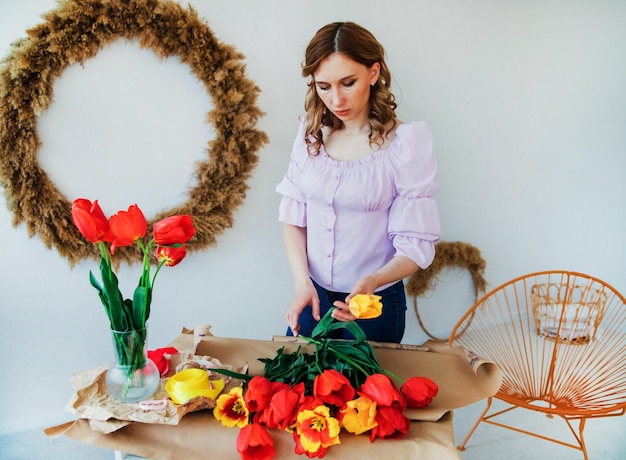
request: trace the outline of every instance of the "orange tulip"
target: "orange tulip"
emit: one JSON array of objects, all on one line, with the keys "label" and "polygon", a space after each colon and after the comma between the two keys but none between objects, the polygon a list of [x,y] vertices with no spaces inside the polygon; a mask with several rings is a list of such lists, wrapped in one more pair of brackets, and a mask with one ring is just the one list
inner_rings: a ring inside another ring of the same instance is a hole
[{"label": "orange tulip", "polygon": [[273,439],[264,427],[258,424],[248,424],[240,430],[239,434],[236,441],[236,450],[240,453],[242,460],[269,460],[275,458],[275,449]]},{"label": "orange tulip", "polygon": [[111,231],[114,237],[111,247],[111,253],[113,254],[116,247],[130,246],[137,240],[145,236],[148,228],[147,222],[140,208],[136,204],[130,206],[127,211],[120,211],[111,217],[109,222]]},{"label": "orange tulip", "polygon": [[195,234],[195,229],[190,215],[174,215],[161,220],[155,223],[153,227],[155,242],[159,245],[171,245],[187,243]]},{"label": "orange tulip", "polygon": [[438,392],[438,387],[436,383],[427,377],[412,377],[407,379],[400,389],[407,402],[407,406],[413,408],[423,408],[430,404]]},{"label": "orange tulip", "polygon": [[158,246],[156,252],[156,257],[159,262],[164,262],[164,265],[171,267],[175,266],[183,260],[186,256],[186,246],[173,247],[163,246]]},{"label": "orange tulip", "polygon": [[109,223],[96,199],[93,203],[89,199],[80,198],[75,200],[72,205],[72,215],[73,223],[84,237],[92,243],[110,241],[111,237]]}]

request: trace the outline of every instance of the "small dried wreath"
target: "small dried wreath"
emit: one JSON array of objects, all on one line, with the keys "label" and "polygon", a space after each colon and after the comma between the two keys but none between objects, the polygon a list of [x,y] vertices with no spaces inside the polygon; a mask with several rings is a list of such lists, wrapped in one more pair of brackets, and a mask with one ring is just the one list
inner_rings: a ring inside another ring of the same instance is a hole
[{"label": "small dried wreath", "polygon": [[[173,214],[191,214],[197,234],[188,246],[189,250],[203,249],[216,243],[216,235],[233,225],[233,210],[243,202],[248,188],[246,182],[258,160],[256,153],[268,140],[265,133],[254,128],[262,112],[256,105],[259,89],[245,74],[244,57],[231,46],[222,44],[192,7],[184,8],[170,0],[62,0],[57,8],[43,15],[45,22],[27,31],[27,37],[14,43],[0,70],[0,183],[5,189],[9,210],[13,212],[14,227],[24,222],[30,237],[38,235],[48,248],[54,248],[73,265],[84,258],[99,259],[98,250],[80,235],[71,221],[71,203],[58,189],[38,163],[36,155],[42,144],[37,131],[37,117],[49,107],[53,98],[53,83],[67,67],[94,57],[102,47],[116,40],[137,40],[140,47],[149,49],[162,59],[176,55],[204,85],[214,104],[207,116],[217,135],[208,145],[207,158],[197,163],[195,174],[196,184],[187,193],[187,201],[154,217],[151,223]],[[141,260],[141,253],[131,248],[121,248],[115,257],[128,263]]]}]

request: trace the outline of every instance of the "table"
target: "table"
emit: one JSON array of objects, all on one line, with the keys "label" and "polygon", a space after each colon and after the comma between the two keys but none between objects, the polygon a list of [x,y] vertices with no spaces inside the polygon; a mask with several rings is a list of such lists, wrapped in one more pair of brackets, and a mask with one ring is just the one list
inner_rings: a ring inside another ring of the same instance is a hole
[{"label": "table", "polygon": [[[428,351],[402,350],[390,348],[376,348],[376,354],[381,365],[402,378],[425,374],[439,385],[439,393],[430,406],[422,410],[407,411],[406,415],[412,420],[408,436],[393,441],[377,439],[371,444],[367,435],[356,436],[342,431],[340,437],[341,445],[331,447],[325,458],[332,459],[395,458],[459,460],[459,455],[454,445],[452,425],[452,410],[495,394],[500,386],[501,372],[495,364],[479,360],[473,355],[460,347],[449,348],[446,344],[430,342],[426,344]],[[89,420],[81,418],[73,422],[46,430],[49,436],[63,434],[78,441],[155,460],[234,459],[240,458],[235,448],[238,429],[224,427],[212,416],[212,411],[205,410],[187,414],[175,425],[140,423],[134,422],[107,434],[93,430]],[[184,332],[172,344],[180,350],[191,342],[197,355],[217,357],[221,362],[235,365],[248,364],[250,375],[262,374],[263,365],[257,358],[274,356],[278,348],[285,347],[287,351],[301,345],[289,339],[265,341],[207,336],[199,339],[190,331]],[[275,444],[277,459],[304,458],[293,453],[294,442],[290,433],[270,429]]]}]

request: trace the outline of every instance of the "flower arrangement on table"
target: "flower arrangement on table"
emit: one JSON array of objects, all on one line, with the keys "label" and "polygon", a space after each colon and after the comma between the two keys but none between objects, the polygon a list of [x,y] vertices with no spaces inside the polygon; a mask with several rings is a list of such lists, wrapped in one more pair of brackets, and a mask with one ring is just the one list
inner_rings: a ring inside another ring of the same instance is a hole
[{"label": "flower arrangement on table", "polygon": [[[146,358],[146,323],[149,318],[154,284],[158,273],[163,266],[173,267],[181,262],[186,256],[186,243],[196,234],[190,215],[174,215],[153,223],[153,237],[145,243],[144,239],[148,233],[148,223],[140,208],[135,204],[130,206],[127,211],[120,211],[107,219],[97,200],[92,202],[86,198],[75,199],[72,205],[72,217],[74,224],[82,235],[92,243],[98,244],[101,256],[100,265],[101,282],[90,272],[89,277],[90,283],[97,291],[110,323],[118,363],[127,381],[118,399],[129,401],[142,399],[147,395],[137,395],[127,398],[131,386],[135,385],[142,386],[146,383],[141,379],[137,382],[130,381],[136,372],[152,362]],[[132,298],[124,298],[119,288],[118,279],[113,269],[111,258],[117,247],[136,245],[143,254],[143,261],[140,278]],[[152,256],[156,258],[157,266],[153,275],[151,274]],[[158,384],[160,373],[152,363],[157,378],[152,393]]]},{"label": "flower arrangement on table", "polygon": [[[260,358],[265,364],[264,375],[251,377],[228,372],[223,373],[247,380],[246,388],[236,387],[217,398],[213,414],[224,426],[241,428],[235,445],[243,460],[269,460],[275,457],[274,443],[268,428],[292,432],[295,445],[294,452],[312,458],[323,458],[331,446],[340,444],[340,430],[357,435],[369,433],[369,440],[401,438],[409,432],[410,420],[403,413],[406,408],[422,408],[428,406],[439,390],[437,384],[426,377],[412,377],[404,381],[389,371],[382,368],[378,362],[371,344],[366,341],[364,331],[354,322],[338,322],[331,317],[332,308],[318,324],[309,337],[299,336],[314,347],[314,354],[304,353],[300,348],[288,354],[281,347],[274,358]],[[358,295],[350,304],[350,310],[357,318],[372,318],[381,314],[380,296]],[[330,332],[343,327],[353,334],[355,340],[335,340],[326,338]],[[398,389],[394,380],[400,384]]]}]

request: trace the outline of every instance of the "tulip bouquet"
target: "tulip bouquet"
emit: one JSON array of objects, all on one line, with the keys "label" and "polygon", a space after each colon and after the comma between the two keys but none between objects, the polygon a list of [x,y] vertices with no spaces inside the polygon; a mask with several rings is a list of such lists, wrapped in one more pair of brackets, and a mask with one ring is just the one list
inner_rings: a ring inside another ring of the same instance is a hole
[{"label": "tulip bouquet", "polygon": [[[98,281],[90,270],[90,283],[97,291],[109,320],[111,330],[115,332],[131,332],[134,338],[133,342],[143,345],[136,351],[125,339],[117,339],[118,335],[114,335],[116,352],[122,366],[128,366],[129,372],[142,366],[145,360],[143,346],[146,336],[146,323],[149,317],[153,286],[157,275],[162,266],[174,266],[181,262],[186,255],[186,243],[196,234],[190,215],[180,215],[170,216],[153,224],[153,238],[144,243],[144,238],[148,232],[148,224],[141,210],[136,204],[129,207],[127,211],[120,211],[107,219],[97,201],[80,198],[72,203],[72,218],[75,225],[83,236],[91,242],[99,245],[101,257],[100,264],[101,281]],[[131,299],[123,297],[118,285],[118,279],[113,270],[111,259],[118,247],[130,246],[136,244],[143,255],[143,261],[140,279]],[[153,250],[156,257],[157,266],[153,276],[151,273],[151,257]]]},{"label": "tulip bouquet", "polygon": [[[406,408],[421,408],[427,406],[438,392],[437,384],[425,377],[413,377],[403,380],[380,366],[371,345],[366,340],[362,329],[354,322],[337,322],[331,317],[332,308],[322,319],[309,337],[302,337],[316,349],[313,354],[304,353],[300,348],[290,354],[284,353],[284,346],[273,359],[261,358],[265,365],[264,376],[248,377],[245,391],[239,386],[218,397],[213,414],[226,427],[240,427],[236,448],[244,460],[268,460],[275,457],[274,443],[268,429],[275,428],[292,432],[296,453],[319,458],[324,457],[330,447],[340,443],[339,435],[342,429],[356,435],[369,432],[369,440],[401,438],[409,431],[410,421],[403,413]],[[374,304],[380,299],[370,295],[367,299],[360,297],[355,303],[353,314],[359,310],[369,317],[374,317],[373,310],[383,308]],[[353,334],[355,340],[333,340],[326,337],[331,331],[345,327]],[[400,383],[399,389],[394,383],[394,379]]]}]

